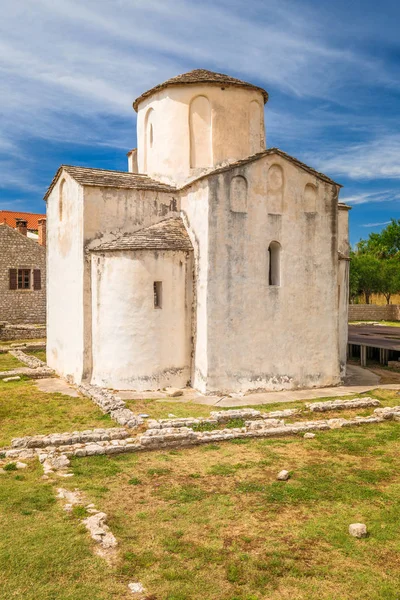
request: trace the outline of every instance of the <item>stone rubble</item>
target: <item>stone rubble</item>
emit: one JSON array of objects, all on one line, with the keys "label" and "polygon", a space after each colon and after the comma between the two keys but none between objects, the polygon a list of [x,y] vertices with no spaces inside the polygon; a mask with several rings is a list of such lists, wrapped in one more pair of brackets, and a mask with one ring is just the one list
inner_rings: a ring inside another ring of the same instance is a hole
[{"label": "stone rubble", "polygon": [[312,439],[316,437],[314,433],[308,432],[304,434],[303,438],[306,439]]},{"label": "stone rubble", "polygon": [[400,420],[400,406],[396,406],[392,407],[387,407],[379,408],[374,410],[374,414],[378,417],[380,417],[386,420],[393,420],[397,421]]},{"label": "stone rubble", "polygon": [[358,538],[362,538],[367,537],[367,528],[365,524],[359,523],[349,524],[349,534],[354,537]]},{"label": "stone rubble", "polygon": [[8,353],[12,349],[22,349],[27,351],[42,350],[46,350],[46,344],[42,342],[26,342],[22,343],[17,342],[10,345],[12,346],[0,346],[0,354],[4,353]]},{"label": "stone rubble", "polygon": [[81,491],[77,489],[72,491],[62,488],[57,488],[57,498],[65,501],[63,507],[66,512],[71,512],[74,506],[84,506],[90,516],[82,521],[94,541],[98,544],[100,549],[98,553],[106,559],[110,557],[118,544],[115,537],[106,523],[107,519],[107,515],[103,512],[97,510],[93,504],[87,504],[85,507],[85,498]]},{"label": "stone rubble", "polygon": [[10,377],[7,377],[2,380],[5,384],[6,383],[14,381],[18,381],[21,380],[21,377],[19,376],[14,376]]},{"label": "stone rubble", "polygon": [[[326,420],[300,421],[286,424],[281,420],[262,420],[248,421],[245,427],[214,429],[210,431],[194,431],[192,427],[182,426],[177,426],[176,420],[172,421],[173,426],[167,427],[165,423],[161,423],[157,421],[148,421],[149,429],[133,437],[126,437],[130,434],[124,430],[117,430],[117,435],[110,434],[113,430],[105,430],[108,439],[103,439],[101,434],[95,440],[90,432],[88,439],[77,442],[73,437],[62,440],[59,434],[52,436],[37,436],[31,439],[28,445],[35,444],[32,440],[39,439],[41,444],[43,437],[47,437],[51,445],[44,447],[17,447],[10,449],[4,449],[2,453],[7,458],[32,458],[38,454],[44,456],[58,454],[80,457],[96,455],[109,455],[128,452],[136,452],[154,449],[182,447],[241,438],[274,437],[293,435],[303,435],[309,432],[380,423],[386,418],[400,418],[400,407],[387,407],[383,409],[385,417],[379,413],[372,416],[364,417],[357,416],[351,419],[339,418],[334,418]],[[72,443],[62,444],[64,440]]]},{"label": "stone rubble", "polygon": [[94,385],[83,383],[78,386],[79,391],[90,399],[101,408],[102,411],[109,414],[111,418],[121,425],[130,428],[136,428],[143,424],[143,419],[136,415],[129,409],[126,408],[125,402],[106,389]]},{"label": "stone rubble", "polygon": [[42,464],[45,475],[56,472],[65,472],[70,465],[70,461],[66,455],[62,454],[56,454],[54,451],[48,454],[43,454],[39,455],[39,460]]},{"label": "stone rubble", "polygon": [[25,364],[30,368],[35,369],[44,367],[48,368],[46,364],[41,360],[35,356],[29,355],[19,349],[12,349],[14,350],[9,350],[9,354],[13,356]]},{"label": "stone rubble", "polygon": [[315,412],[321,412],[338,410],[342,410],[364,408],[372,407],[381,405],[380,401],[369,397],[360,399],[348,400],[339,399],[332,401],[328,401],[312,403],[307,403],[306,406],[310,411]]},{"label": "stone rubble", "polygon": [[145,593],[146,590],[145,589],[143,585],[139,582],[135,582],[133,583],[129,583],[128,586],[129,590],[133,593],[136,594],[140,594]]},{"label": "stone rubble", "polygon": [[42,448],[50,446],[58,446],[95,441],[103,441],[119,439],[123,439],[129,437],[129,432],[122,428],[96,428],[98,429],[60,433],[56,433],[47,435],[29,436],[12,439],[11,444],[13,448]]},{"label": "stone rubble", "polygon": [[5,371],[0,372],[0,379],[5,379],[10,377],[19,376],[25,376],[33,379],[37,379],[50,377],[54,375],[54,371],[48,367],[36,368],[23,367]]},{"label": "stone rubble", "polygon": [[[100,544],[103,549],[109,549],[117,547],[117,540],[106,523],[107,519],[107,515],[102,512],[95,512],[95,513],[83,520],[82,521],[93,540]],[[94,510],[93,508],[89,510]]]},{"label": "stone rubble", "polygon": [[288,471],[286,470],[282,470],[278,473],[277,478],[277,480],[282,481],[287,481],[290,477],[290,475]]},{"label": "stone rubble", "polygon": [[149,418],[148,425],[149,429],[162,429],[174,427],[191,427],[204,424],[216,425],[227,422],[233,419],[241,419],[253,422],[255,420],[264,420],[272,424],[273,420],[298,415],[300,411],[297,409],[287,409],[280,411],[275,411],[268,413],[263,413],[254,409],[232,409],[216,412],[211,412],[210,417],[200,418],[190,417],[161,419],[157,420]]}]

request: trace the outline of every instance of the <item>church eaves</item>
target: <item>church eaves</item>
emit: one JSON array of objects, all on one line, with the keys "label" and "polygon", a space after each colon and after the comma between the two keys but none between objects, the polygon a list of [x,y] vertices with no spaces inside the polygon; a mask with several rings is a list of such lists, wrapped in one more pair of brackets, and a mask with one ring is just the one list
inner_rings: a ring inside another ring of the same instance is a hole
[{"label": "church eaves", "polygon": [[117,171],[91,168],[65,165],[61,165],[54,177],[44,197],[46,201],[50,194],[63,170],[69,174],[75,181],[84,186],[106,187],[157,191],[174,193],[177,191],[174,187],[152,179],[146,175]]},{"label": "church eaves", "polygon": [[139,104],[144,100],[163,89],[171,86],[205,84],[212,85],[241,87],[252,90],[259,91],[263,96],[265,104],[268,100],[268,93],[263,88],[227,75],[203,69],[196,69],[191,71],[174,77],[156,86],[145,92],[136,99],[133,104],[133,107],[137,113]]}]

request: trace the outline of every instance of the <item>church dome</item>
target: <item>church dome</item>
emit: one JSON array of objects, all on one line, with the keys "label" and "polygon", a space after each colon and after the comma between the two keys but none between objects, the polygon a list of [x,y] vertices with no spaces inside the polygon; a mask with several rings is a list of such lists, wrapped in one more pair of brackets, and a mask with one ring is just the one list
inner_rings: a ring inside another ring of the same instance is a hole
[{"label": "church dome", "polygon": [[200,85],[198,84],[225,86],[232,86],[244,88],[261,92],[265,104],[268,100],[268,93],[262,88],[252,84],[230,76],[225,74],[215,72],[203,69],[197,69],[174,77],[156,86],[145,92],[134,101],[133,106],[136,112],[141,102],[159,91],[171,86],[188,85]]}]

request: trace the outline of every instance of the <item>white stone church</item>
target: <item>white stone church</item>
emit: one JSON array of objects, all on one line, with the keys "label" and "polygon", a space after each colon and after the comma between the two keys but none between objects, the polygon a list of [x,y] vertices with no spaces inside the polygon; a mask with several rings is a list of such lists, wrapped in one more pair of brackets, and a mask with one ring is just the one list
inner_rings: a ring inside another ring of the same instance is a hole
[{"label": "white stone church", "polygon": [[265,148],[264,105],[269,97],[264,89],[223,74],[198,69],[156,86],[136,99],[138,148],[128,154],[129,171],[123,172],[61,165],[46,194],[48,238],[48,362],[60,375],[114,389],[151,390],[189,385],[206,394],[338,385],[346,367],[348,279],[348,207],[337,201],[341,185],[276,148]]}]

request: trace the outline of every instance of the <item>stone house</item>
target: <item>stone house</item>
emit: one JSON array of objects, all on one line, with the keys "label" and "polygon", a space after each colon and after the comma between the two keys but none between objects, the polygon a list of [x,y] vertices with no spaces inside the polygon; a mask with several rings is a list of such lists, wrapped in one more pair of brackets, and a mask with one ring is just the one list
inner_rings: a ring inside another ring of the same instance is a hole
[{"label": "stone house", "polygon": [[338,201],[340,185],[277,148],[266,148],[264,121],[265,90],[232,77],[199,69],[172,79],[144,93],[133,104],[137,117],[138,148],[128,153],[128,173],[62,165],[47,191],[48,251],[48,363],[61,375],[111,388],[147,390],[190,385],[202,392],[239,392],[339,385],[346,363],[348,279],[348,207]]},{"label": "stone house", "polygon": [[38,240],[28,237],[27,220],[17,219],[15,229],[5,223],[0,223],[0,321],[16,324],[22,323],[31,324],[46,323],[46,251],[45,247],[46,227],[46,219],[39,219],[37,224],[38,228]]}]

